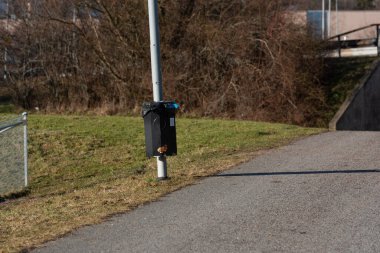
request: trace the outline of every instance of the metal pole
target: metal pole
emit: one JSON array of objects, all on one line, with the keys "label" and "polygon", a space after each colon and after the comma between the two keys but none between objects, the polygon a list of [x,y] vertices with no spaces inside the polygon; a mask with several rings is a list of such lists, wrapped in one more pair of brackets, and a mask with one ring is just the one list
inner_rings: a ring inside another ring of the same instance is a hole
[{"label": "metal pole", "polygon": [[341,57],[341,36],[338,36],[338,55],[340,59]]},{"label": "metal pole", "polygon": [[328,17],[328,38],[332,37],[331,36],[331,0],[329,0],[329,4]]},{"label": "metal pole", "polygon": [[322,15],[321,13],[322,17],[322,38],[324,41],[325,37],[325,0],[322,0]]},{"label": "metal pole", "polygon": [[25,183],[25,187],[29,186],[28,185],[28,140],[27,123],[27,116],[28,116],[27,112],[24,112],[22,115],[22,116],[24,123],[24,167]]},{"label": "metal pole", "polygon": [[[160,53],[160,39],[159,28],[158,9],[158,5],[157,0],[148,0],[149,20],[150,35],[151,61],[152,75],[153,93],[154,101],[157,102],[163,101],[162,80],[161,64]],[[157,157],[157,161],[158,179],[162,180],[167,178],[167,161],[165,156],[160,156],[162,157]]]},{"label": "metal pole", "polygon": [[[4,80],[7,80],[7,65],[8,51],[6,46],[5,45],[4,56],[4,74],[3,76]],[[6,5],[6,16],[7,14],[6,21],[6,33],[10,32],[9,31],[9,0],[7,0]]]},{"label": "metal pole", "polygon": [[338,35],[339,30],[339,26],[338,11],[338,0],[335,0],[336,6],[336,34],[334,35]]},{"label": "metal pole", "polygon": [[161,63],[160,54],[160,39],[158,19],[158,7],[157,0],[148,0],[149,16],[150,38],[151,44],[150,49],[151,47],[151,59],[152,75],[153,91],[154,101],[158,102],[163,100],[162,83]]},{"label": "metal pole", "polygon": [[377,32],[376,30],[377,36],[377,44],[378,56],[380,56],[380,29],[379,31],[380,27],[379,25],[376,25],[376,28]]}]

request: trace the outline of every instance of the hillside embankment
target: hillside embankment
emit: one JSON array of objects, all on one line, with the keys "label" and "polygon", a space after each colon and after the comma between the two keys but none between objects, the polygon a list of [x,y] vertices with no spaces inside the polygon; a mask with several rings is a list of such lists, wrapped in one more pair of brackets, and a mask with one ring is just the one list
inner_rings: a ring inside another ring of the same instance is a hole
[{"label": "hillside embankment", "polygon": [[[164,0],[159,2],[159,7],[165,100],[173,99],[181,104],[181,113],[197,116],[219,117],[293,123],[304,125],[322,125],[321,116],[326,105],[322,86],[319,79],[322,68],[319,43],[310,39],[305,28],[292,22],[287,10],[289,5],[277,0],[242,1],[238,0],[186,0],[182,1]],[[146,1],[126,0],[109,1],[103,0],[95,1],[71,0],[67,1],[52,1],[49,7],[30,11],[28,19],[18,21],[11,33],[0,29],[1,38],[0,43],[15,60],[8,66],[9,72],[8,84],[11,88],[14,101],[17,105],[26,109],[38,108],[42,111],[64,113],[88,112],[100,114],[137,114],[143,101],[152,100],[150,64],[148,18]],[[62,11],[70,4],[78,8],[78,22],[73,21],[72,12]]]},{"label": "hillside embankment", "polygon": [[375,61],[372,65],[372,67],[368,74],[363,77],[352,92],[350,96],[348,96],[330,123],[330,129],[337,130],[349,130],[372,131],[380,131],[380,89],[379,85],[380,77],[380,65],[379,61]]},{"label": "hillside embankment", "polygon": [[[176,100],[181,106],[180,113],[192,116],[216,117],[290,123],[307,126],[326,127],[345,97],[339,90],[350,89],[352,80],[342,84],[339,79],[346,80],[351,74],[364,75],[361,61],[351,60],[347,63],[319,58],[323,49],[323,44],[312,39],[305,28],[293,22],[284,1],[194,0],[159,0],[159,7],[164,85],[164,96],[166,100]],[[152,97],[149,44],[148,15],[146,1],[126,0],[109,1],[103,0],[89,2],[85,0],[71,0],[62,2],[52,1],[49,7],[31,11],[28,19],[16,21],[13,26],[18,28],[11,31],[0,28],[0,51],[6,48],[8,55],[12,56],[12,62],[7,64],[8,72],[7,82],[0,83],[12,97],[13,103],[19,107],[28,110],[38,109],[43,112],[66,113],[83,113],[107,115],[119,114],[138,115],[143,101],[150,101]],[[69,5],[77,7],[77,22],[73,21],[72,12],[65,11]]]},{"label": "hillside embankment", "polygon": [[[326,124],[335,118],[338,111],[343,110],[341,105],[349,103],[347,99],[351,101],[357,92],[364,84],[369,77],[371,77],[374,70],[376,58],[372,57],[357,57],[355,58],[335,58],[325,59],[323,74],[321,79],[324,89],[325,98],[327,106],[324,112],[323,120]],[[335,126],[331,128],[335,130]]]}]

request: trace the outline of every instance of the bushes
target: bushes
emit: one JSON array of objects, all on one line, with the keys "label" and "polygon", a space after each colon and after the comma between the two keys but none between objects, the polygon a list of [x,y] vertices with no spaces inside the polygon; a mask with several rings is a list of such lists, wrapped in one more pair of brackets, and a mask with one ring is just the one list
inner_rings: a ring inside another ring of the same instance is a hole
[{"label": "bushes", "polygon": [[[160,21],[165,99],[173,98],[181,103],[183,112],[200,116],[212,116],[287,122],[309,125],[315,124],[324,105],[324,95],[318,82],[320,71],[319,46],[309,38],[303,28],[290,22],[281,0],[264,1],[216,0],[160,0]],[[146,0],[111,1],[105,0],[65,2],[66,6],[77,6],[78,21],[73,20],[74,12],[62,12],[62,1],[49,0],[49,9],[39,9],[39,13],[21,22],[13,37],[12,46],[18,57],[17,70],[12,75],[12,84],[16,102],[28,108],[37,106],[45,110],[62,112],[95,110],[104,113],[120,113],[137,111],[143,100],[151,100],[151,92],[148,18]],[[42,71],[34,76],[21,73],[32,61],[37,63]]]}]

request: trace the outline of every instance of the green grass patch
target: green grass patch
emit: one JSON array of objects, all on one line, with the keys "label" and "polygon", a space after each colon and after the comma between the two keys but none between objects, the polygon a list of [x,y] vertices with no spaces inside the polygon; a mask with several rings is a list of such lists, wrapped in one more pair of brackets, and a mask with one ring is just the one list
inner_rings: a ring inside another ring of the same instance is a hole
[{"label": "green grass patch", "polygon": [[16,110],[15,106],[11,104],[0,104],[0,113],[7,114],[14,113]]},{"label": "green grass patch", "polygon": [[260,123],[256,122],[201,119],[177,119],[178,150],[179,156],[168,158],[170,181],[156,182],[155,159],[148,160],[145,156],[143,122],[141,118],[129,117],[52,116],[32,115],[29,121],[30,145],[29,149],[30,167],[30,186],[27,196],[0,204],[0,252],[14,251],[35,246],[64,234],[81,226],[100,222],[110,215],[130,210],[143,203],[154,200],[163,195],[192,183],[199,177],[214,174],[253,157],[258,150],[273,148],[288,143],[296,138],[318,133],[323,130],[279,124]]}]

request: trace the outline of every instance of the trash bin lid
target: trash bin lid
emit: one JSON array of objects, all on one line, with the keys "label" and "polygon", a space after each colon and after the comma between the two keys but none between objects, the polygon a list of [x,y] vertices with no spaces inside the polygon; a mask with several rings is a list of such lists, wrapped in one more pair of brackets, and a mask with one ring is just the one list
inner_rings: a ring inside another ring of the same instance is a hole
[{"label": "trash bin lid", "polygon": [[150,102],[144,102],[142,106],[142,117],[144,117],[149,113],[153,111],[161,110],[165,108],[166,109],[178,110],[181,107],[175,102],[171,101],[167,101],[157,102],[152,101]]}]

